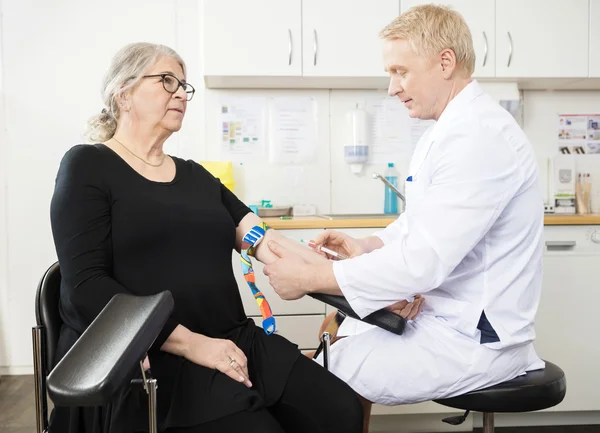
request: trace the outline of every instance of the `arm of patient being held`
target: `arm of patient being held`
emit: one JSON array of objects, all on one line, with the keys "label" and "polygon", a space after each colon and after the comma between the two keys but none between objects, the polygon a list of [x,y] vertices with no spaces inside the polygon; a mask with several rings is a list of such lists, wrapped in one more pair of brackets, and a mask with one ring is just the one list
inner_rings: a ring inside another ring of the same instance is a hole
[{"label": "arm of patient being held", "polygon": [[[284,248],[289,251],[294,252],[302,257],[306,262],[317,264],[327,262],[327,259],[310,249],[295,240],[289,239],[284,236],[279,232],[273,229],[266,230],[265,236],[256,248],[255,256],[257,260],[265,264],[269,264],[275,261],[278,257],[267,247],[268,241],[275,241]],[[236,247],[239,251],[243,237],[255,226],[259,225],[264,221],[254,213],[248,213],[239,223],[236,233]]]}]

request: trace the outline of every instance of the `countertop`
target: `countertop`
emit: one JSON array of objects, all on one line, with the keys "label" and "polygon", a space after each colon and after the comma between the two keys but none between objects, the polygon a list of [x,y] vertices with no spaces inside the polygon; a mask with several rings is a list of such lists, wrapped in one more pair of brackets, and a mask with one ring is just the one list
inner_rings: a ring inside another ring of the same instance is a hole
[{"label": "countertop", "polygon": [[[283,219],[276,217],[267,217],[262,219],[270,226],[275,229],[328,229],[351,228],[384,228],[396,219],[383,217],[371,218],[327,219],[322,217],[314,216],[305,216],[303,217],[285,217],[290,219]],[[592,214],[588,215],[545,215],[544,220],[544,225],[600,225],[600,214]]]}]

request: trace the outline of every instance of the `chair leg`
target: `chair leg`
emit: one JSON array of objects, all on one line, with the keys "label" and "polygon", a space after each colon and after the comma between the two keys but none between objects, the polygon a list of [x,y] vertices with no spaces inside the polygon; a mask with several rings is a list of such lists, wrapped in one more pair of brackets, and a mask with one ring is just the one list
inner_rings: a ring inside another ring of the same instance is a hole
[{"label": "chair leg", "polygon": [[484,414],[483,412],[483,433],[494,433],[494,413],[489,413],[485,412]]},{"label": "chair leg", "polygon": [[157,388],[157,380],[154,378],[147,380],[148,393],[149,411],[149,433],[158,433],[157,420],[157,394],[156,396]]},{"label": "chair leg", "polygon": [[37,326],[32,328],[34,372],[34,388],[36,415],[36,433],[45,433],[48,427],[46,389],[44,361],[42,351],[43,338],[42,333],[43,327]]}]

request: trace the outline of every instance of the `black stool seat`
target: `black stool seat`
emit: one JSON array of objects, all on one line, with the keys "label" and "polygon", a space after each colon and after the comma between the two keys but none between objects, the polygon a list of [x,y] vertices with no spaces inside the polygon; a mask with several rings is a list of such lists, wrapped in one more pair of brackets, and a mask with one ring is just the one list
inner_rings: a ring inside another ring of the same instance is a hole
[{"label": "black stool seat", "polygon": [[566,379],[563,371],[553,363],[545,361],[545,368],[529,372],[512,380],[490,387],[451,398],[435,400],[435,402],[448,407],[486,413],[512,413],[536,411],[555,406],[562,401],[566,393]]}]

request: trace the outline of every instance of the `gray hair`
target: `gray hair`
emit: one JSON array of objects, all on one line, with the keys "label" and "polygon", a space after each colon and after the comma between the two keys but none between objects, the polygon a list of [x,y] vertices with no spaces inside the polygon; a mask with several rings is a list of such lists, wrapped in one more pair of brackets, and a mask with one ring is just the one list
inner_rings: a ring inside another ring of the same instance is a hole
[{"label": "gray hair", "polygon": [[101,93],[105,108],[98,114],[89,119],[85,135],[91,142],[101,142],[109,140],[115,133],[120,115],[119,107],[117,101],[118,96],[133,88],[141,79],[144,73],[163,56],[175,59],[181,66],[185,74],[186,68],[183,59],[172,49],[164,45],[140,42],[127,45],[118,51],[113,58],[109,68],[103,80]]}]

